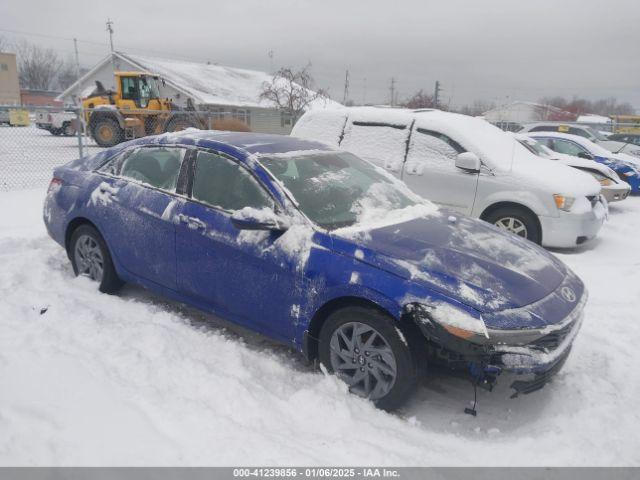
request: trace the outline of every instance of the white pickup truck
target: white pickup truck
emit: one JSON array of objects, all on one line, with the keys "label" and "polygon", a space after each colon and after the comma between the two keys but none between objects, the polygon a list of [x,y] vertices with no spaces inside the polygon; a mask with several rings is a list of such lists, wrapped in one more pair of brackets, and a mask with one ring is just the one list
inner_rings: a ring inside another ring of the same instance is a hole
[{"label": "white pickup truck", "polygon": [[77,114],[72,111],[64,111],[54,112],[43,110],[35,111],[36,120],[35,122],[37,127],[48,131],[52,134],[58,136],[60,135],[71,136],[75,135],[77,131]]}]

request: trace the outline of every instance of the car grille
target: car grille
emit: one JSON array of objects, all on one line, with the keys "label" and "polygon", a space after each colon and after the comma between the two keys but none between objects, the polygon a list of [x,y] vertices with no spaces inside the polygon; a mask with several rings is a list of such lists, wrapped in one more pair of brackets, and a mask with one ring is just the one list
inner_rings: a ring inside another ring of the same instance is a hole
[{"label": "car grille", "polygon": [[532,347],[546,352],[554,350],[559,346],[571,331],[575,324],[575,321],[571,322],[562,328],[537,339],[527,345]]}]

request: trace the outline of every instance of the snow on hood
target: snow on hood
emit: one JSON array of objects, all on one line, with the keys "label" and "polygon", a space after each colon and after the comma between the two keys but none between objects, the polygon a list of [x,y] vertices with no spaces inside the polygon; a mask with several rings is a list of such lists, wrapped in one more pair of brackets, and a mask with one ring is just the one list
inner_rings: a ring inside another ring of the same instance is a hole
[{"label": "snow on hood", "polygon": [[482,312],[523,307],[552,293],[567,275],[564,265],[540,247],[509,233],[501,231],[479,220],[453,214],[429,216],[370,230],[367,235],[354,240],[350,235],[343,235],[341,230],[333,231],[334,236],[347,242],[334,241],[334,247],[365,262],[431,289],[442,293]]}]

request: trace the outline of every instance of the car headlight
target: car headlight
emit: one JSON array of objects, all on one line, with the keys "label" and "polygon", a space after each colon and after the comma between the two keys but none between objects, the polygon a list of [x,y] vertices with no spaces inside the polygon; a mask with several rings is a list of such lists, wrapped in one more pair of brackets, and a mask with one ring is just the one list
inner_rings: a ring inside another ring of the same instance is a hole
[{"label": "car headlight", "polygon": [[450,334],[461,339],[472,341],[476,340],[481,342],[489,338],[487,329],[480,313],[478,312],[474,314],[445,302],[439,301],[430,305],[418,304],[411,304],[413,312],[417,321],[422,322],[424,326],[432,322],[443,328]]},{"label": "car headlight", "polygon": [[558,194],[554,194],[553,196],[557,208],[564,211],[570,211],[575,201],[575,198]]},{"label": "car headlight", "polygon": [[590,170],[587,172],[589,173],[603,186],[608,186],[612,184],[612,183],[611,179],[599,172],[598,172]]}]

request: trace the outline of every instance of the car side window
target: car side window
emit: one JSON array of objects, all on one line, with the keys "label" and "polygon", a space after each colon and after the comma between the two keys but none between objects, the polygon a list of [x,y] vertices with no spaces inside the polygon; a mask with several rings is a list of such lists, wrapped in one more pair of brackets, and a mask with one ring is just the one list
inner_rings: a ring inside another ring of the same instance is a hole
[{"label": "car side window", "polygon": [[588,132],[582,129],[578,128],[571,127],[570,129],[569,127],[569,133],[573,135],[577,135],[586,138],[590,138],[590,136]]},{"label": "car side window", "polygon": [[553,144],[553,148],[556,152],[573,156],[577,156],[581,153],[588,153],[584,148],[570,141],[562,139],[554,139]]},{"label": "car side window", "polygon": [[537,126],[535,127],[534,127],[529,130],[530,132],[547,131],[556,131],[557,129],[558,128],[547,126]]},{"label": "car side window", "polygon": [[409,155],[407,161],[423,161],[431,166],[448,168],[454,165],[457,155],[466,151],[461,145],[446,135],[433,131],[419,128],[412,136],[409,151]]},{"label": "car side window", "polygon": [[186,150],[182,148],[166,147],[157,147],[152,148],[140,148],[123,158],[119,173],[121,177],[129,179],[171,192],[175,191],[182,162]]},{"label": "car side window", "polygon": [[252,175],[238,163],[217,154],[199,151],[197,156],[191,195],[193,199],[200,201],[214,207],[229,211],[239,210],[245,207],[264,208],[273,208],[274,204],[270,196]]},{"label": "car side window", "polygon": [[409,130],[407,125],[399,125],[377,122],[368,122],[354,121],[346,126],[340,147],[391,171],[400,171],[404,160]]}]

